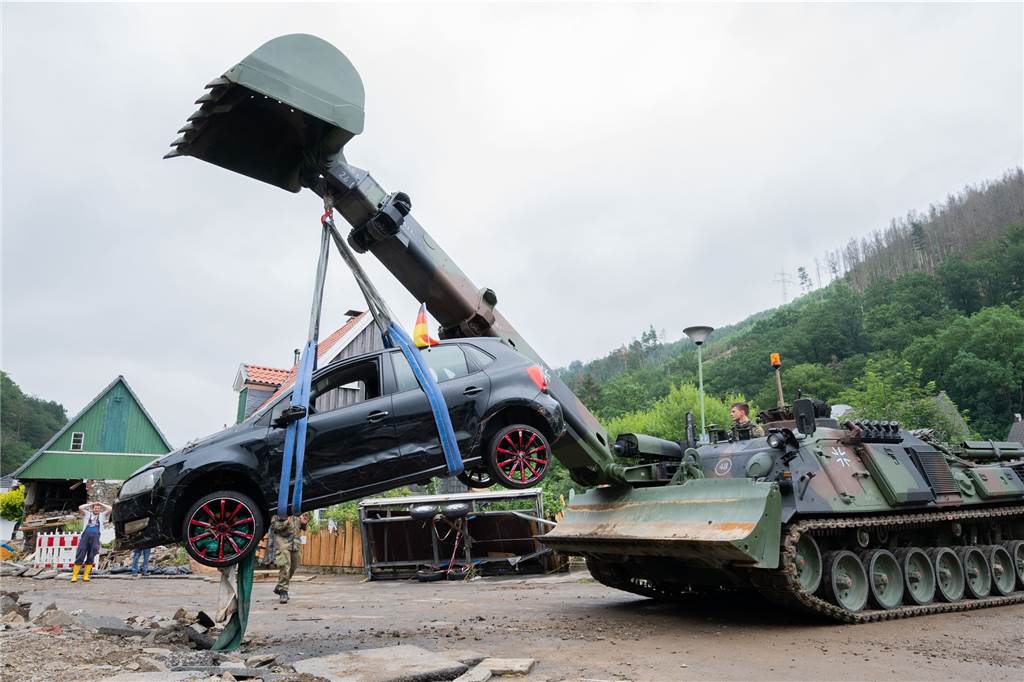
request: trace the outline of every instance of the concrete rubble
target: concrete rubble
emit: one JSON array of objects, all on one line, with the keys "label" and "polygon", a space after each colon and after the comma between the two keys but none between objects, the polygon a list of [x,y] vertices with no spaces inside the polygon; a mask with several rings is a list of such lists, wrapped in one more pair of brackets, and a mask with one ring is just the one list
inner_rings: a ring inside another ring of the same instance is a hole
[{"label": "concrete rubble", "polygon": [[54,601],[39,609],[21,598],[20,592],[0,591],[0,646],[5,651],[0,678],[31,682],[60,682],[87,679],[115,682],[170,682],[198,680],[213,682],[260,680],[264,682],[434,682],[456,680],[460,682],[485,682],[495,676],[519,676],[529,674],[534,664],[533,659],[488,658],[484,653],[466,649],[435,651],[404,644],[303,658],[291,664],[281,664],[277,653],[259,651],[252,641],[239,652],[215,652],[210,650],[219,631],[207,614],[179,608],[170,615],[130,615],[123,619],[60,609]]},{"label": "concrete rubble", "polygon": [[535,663],[535,659],[523,658],[488,658],[481,661],[479,665],[490,670],[494,675],[525,675],[529,673]]},{"label": "concrete rubble", "polygon": [[398,645],[390,647],[351,651],[297,661],[292,665],[296,671],[335,682],[350,682],[357,680],[368,682],[430,682],[436,680],[454,680],[466,672],[469,667],[454,659],[412,645]]}]

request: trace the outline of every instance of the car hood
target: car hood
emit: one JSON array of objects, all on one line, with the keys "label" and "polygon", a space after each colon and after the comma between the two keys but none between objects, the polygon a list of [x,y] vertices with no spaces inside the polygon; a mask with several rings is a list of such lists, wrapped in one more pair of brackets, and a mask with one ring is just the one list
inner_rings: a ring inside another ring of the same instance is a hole
[{"label": "car hood", "polygon": [[133,472],[130,478],[148,469],[159,467],[165,467],[180,463],[189,457],[193,452],[224,441],[243,431],[247,431],[253,427],[244,422],[229,427],[210,435],[188,443],[181,448],[171,451],[159,459],[148,464]]}]

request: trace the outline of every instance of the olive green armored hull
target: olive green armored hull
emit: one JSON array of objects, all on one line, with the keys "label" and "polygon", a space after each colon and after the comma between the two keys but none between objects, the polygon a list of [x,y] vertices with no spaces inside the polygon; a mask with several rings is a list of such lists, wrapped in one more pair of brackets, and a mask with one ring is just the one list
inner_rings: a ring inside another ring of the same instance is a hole
[{"label": "olive green armored hull", "polygon": [[691,477],[679,475],[679,469],[665,463],[642,466],[663,469],[674,477],[660,486],[649,473],[650,487],[606,487],[574,498],[557,528],[541,538],[550,548],[586,557],[592,576],[610,587],[657,599],[678,599],[689,593],[723,590],[754,590],[785,606],[853,623],[972,609],[1024,602],[1024,446],[1008,443],[965,443],[955,448],[899,429],[841,428],[830,419],[821,419],[813,434],[797,434],[788,423],[770,426],[776,448],[765,438],[728,440],[702,447],[691,455]]}]

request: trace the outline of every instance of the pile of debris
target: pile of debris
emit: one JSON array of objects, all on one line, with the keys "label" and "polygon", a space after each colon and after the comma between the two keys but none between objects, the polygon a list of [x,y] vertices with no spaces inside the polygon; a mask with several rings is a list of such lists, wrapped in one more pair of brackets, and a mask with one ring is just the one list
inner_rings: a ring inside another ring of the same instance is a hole
[{"label": "pile of debris", "polygon": [[[4,560],[0,562],[0,577],[22,577],[42,580],[72,573],[70,568],[56,569],[33,566],[30,556],[20,561]],[[148,575],[165,577],[192,576],[193,570],[190,564],[176,565],[177,555],[174,549],[159,547],[166,551],[155,566],[151,560]],[[113,552],[112,555],[127,554],[127,559],[120,565],[101,559],[100,568],[91,572],[91,577],[117,577],[126,578],[131,575],[130,552]],[[141,571],[141,563],[138,570]]]},{"label": "pile of debris", "polygon": [[278,661],[275,653],[256,651],[255,641],[243,646],[245,654],[212,651],[220,627],[205,613],[180,608],[170,616],[150,615],[131,615],[122,620],[111,616],[93,616],[78,610],[67,612],[51,603],[31,618],[32,604],[22,600],[19,592],[0,591],[0,646],[4,653],[0,678],[30,682],[69,682],[95,678],[111,682],[174,682],[183,681],[230,682],[259,679],[265,682],[322,682],[328,680],[454,680],[458,682],[484,682],[493,676],[504,677],[529,675],[536,662],[532,659],[502,659],[467,650],[433,651],[405,644],[371,649],[359,649],[298,660],[291,664]]},{"label": "pile of debris", "polygon": [[[156,575],[185,575],[193,573],[187,557],[182,548],[175,546],[160,546],[152,548],[148,564],[149,573]],[[101,562],[101,568],[111,575],[130,573],[131,565],[132,550],[113,550],[106,553]],[[138,565],[141,571],[141,558]]]},{"label": "pile of debris", "polygon": [[210,650],[218,633],[212,619],[204,612],[190,613],[180,608],[171,617],[149,616],[131,616],[123,621],[109,616],[91,616],[80,610],[66,612],[51,603],[30,619],[32,604],[21,599],[19,592],[0,591],[0,643],[4,652],[0,678],[42,682],[96,679],[166,682],[170,680],[216,680],[220,682],[253,679],[276,682],[313,682],[316,677],[295,672],[291,666],[278,664],[274,654],[251,654],[247,657]]}]

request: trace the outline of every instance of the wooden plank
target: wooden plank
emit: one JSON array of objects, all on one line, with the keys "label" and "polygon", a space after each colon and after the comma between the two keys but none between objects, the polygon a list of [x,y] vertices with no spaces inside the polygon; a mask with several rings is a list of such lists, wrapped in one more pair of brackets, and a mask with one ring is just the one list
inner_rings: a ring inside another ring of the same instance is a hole
[{"label": "wooden plank", "polygon": [[344,556],[340,565],[347,567],[352,566],[354,541],[353,543],[352,541],[354,534],[353,529],[353,525],[351,521],[346,521],[345,526],[345,531],[346,543]]},{"label": "wooden plank", "polygon": [[344,557],[345,541],[345,537],[343,531],[339,529],[339,530],[335,535],[335,541],[334,560],[332,565],[338,566],[342,562]]},{"label": "wooden plank", "polygon": [[329,532],[320,532],[318,535],[320,540],[321,550],[321,561],[320,565],[332,565],[333,559],[333,541]]},{"label": "wooden plank", "polygon": [[311,547],[311,552],[310,565],[319,565],[319,543],[315,542],[310,542],[308,543]]},{"label": "wooden plank", "polygon": [[352,535],[352,541],[353,551],[351,563],[352,567],[362,568],[364,564],[363,560],[362,535],[360,527],[356,527]]}]

